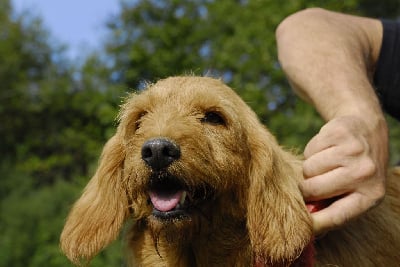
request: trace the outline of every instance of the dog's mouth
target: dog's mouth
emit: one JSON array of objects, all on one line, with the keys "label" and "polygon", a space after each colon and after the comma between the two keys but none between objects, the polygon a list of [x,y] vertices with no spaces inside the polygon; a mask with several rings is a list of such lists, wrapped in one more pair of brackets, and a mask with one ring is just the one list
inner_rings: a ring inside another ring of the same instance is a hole
[{"label": "dog's mouth", "polygon": [[174,176],[165,173],[161,174],[152,175],[149,186],[149,197],[150,201],[153,206],[153,210],[152,215],[159,219],[167,220],[176,219],[182,219],[190,216],[192,208],[196,206],[200,202],[209,198],[209,194],[208,190],[191,190],[180,180]]}]

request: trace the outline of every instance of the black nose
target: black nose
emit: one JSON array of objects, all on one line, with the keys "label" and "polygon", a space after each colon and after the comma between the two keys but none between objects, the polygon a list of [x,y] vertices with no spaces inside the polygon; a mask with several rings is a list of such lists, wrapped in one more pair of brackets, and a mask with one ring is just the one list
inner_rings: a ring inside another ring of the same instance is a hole
[{"label": "black nose", "polygon": [[146,163],[149,166],[154,170],[161,170],[168,167],[172,162],[180,158],[180,149],[178,145],[167,139],[161,138],[157,138],[155,139],[151,139],[145,142],[142,147],[141,152],[142,158]]}]

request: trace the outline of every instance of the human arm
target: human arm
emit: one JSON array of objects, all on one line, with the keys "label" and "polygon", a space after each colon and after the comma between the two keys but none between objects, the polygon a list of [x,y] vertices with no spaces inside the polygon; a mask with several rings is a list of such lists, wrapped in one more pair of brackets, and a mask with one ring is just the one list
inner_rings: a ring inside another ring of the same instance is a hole
[{"label": "human arm", "polygon": [[388,136],[386,122],[377,97],[371,83],[372,78],[379,55],[382,37],[382,24],[377,20],[341,14],[320,9],[308,9],[297,13],[285,19],[279,26],[276,33],[279,61],[295,92],[313,105],[327,122],[320,131],[307,145],[304,152],[305,159],[303,167],[304,175],[307,179],[300,185],[305,201],[317,201],[327,199],[336,199],[330,206],[312,214],[314,229],[317,234],[340,226],[374,206],[382,199],[385,193],[385,175],[388,156]]}]

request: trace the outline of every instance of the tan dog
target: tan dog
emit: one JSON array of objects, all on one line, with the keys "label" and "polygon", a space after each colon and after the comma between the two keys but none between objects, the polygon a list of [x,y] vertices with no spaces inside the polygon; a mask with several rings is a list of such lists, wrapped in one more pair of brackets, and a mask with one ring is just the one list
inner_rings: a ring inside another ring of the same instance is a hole
[{"label": "tan dog", "polygon": [[[312,239],[312,224],[297,183],[302,179],[301,161],[281,148],[274,138],[258,120],[253,111],[228,87],[216,79],[200,77],[175,77],[159,81],[140,94],[129,97],[121,110],[117,132],[105,145],[97,171],[70,213],[61,237],[61,247],[70,260],[77,264],[89,260],[116,238],[125,221],[130,220],[132,224],[128,237],[129,265],[134,266],[307,266],[313,266],[312,252],[309,245]],[[389,181],[388,196],[380,206],[341,230],[333,231],[315,242],[317,266],[365,267],[370,266],[397,266],[400,262],[400,183],[398,175]]]}]

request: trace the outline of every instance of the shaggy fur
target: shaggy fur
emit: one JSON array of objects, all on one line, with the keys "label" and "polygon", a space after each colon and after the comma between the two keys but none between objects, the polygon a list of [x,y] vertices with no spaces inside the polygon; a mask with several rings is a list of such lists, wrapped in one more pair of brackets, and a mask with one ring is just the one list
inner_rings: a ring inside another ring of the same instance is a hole
[{"label": "shaggy fur", "polygon": [[[124,223],[129,220],[132,224],[127,236],[129,255],[128,259],[131,266],[255,266],[291,266],[312,239],[312,226],[310,217],[297,185],[302,178],[301,161],[295,156],[279,147],[275,139],[259,121],[253,111],[228,87],[216,79],[200,77],[172,77],[153,84],[140,94],[131,95],[121,109],[118,128],[115,135],[105,145],[97,171],[72,209],[61,236],[61,248],[70,260],[76,264],[87,262],[117,237]],[[400,261],[400,231],[399,170],[395,170],[388,182],[388,195],[380,206],[342,229],[331,232],[315,242],[317,266],[341,266],[345,267],[362,266],[396,266]],[[186,201],[176,204],[178,198]]]}]

